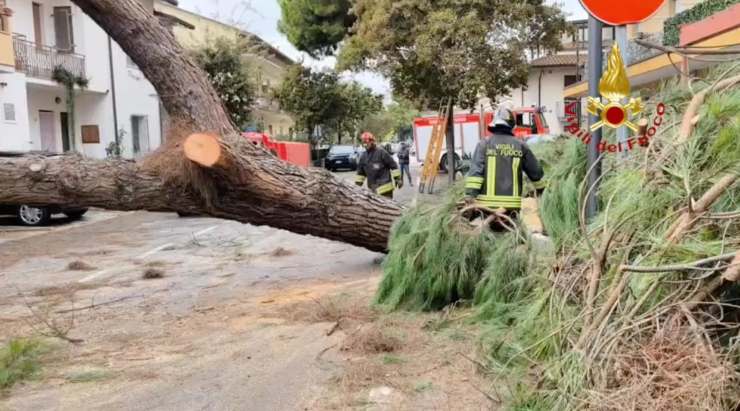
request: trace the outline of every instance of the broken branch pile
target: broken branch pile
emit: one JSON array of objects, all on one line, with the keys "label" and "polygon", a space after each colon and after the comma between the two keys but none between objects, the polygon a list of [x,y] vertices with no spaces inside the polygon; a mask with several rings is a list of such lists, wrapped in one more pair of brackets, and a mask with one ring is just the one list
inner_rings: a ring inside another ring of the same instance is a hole
[{"label": "broken branch pile", "polygon": [[[585,221],[584,199],[587,191],[583,143],[572,139],[555,141],[560,147],[543,147],[541,155],[560,157],[557,162],[547,158],[550,186],[541,202],[541,216],[557,250],[554,256],[543,253],[527,238],[524,244],[510,236],[459,241],[457,233],[444,235],[451,243],[440,243],[438,233],[434,245],[419,237],[413,247],[401,224],[391,237],[391,252],[379,301],[386,295],[403,295],[405,301],[416,301],[415,287],[403,287],[404,279],[393,262],[412,258],[424,246],[450,247],[462,256],[472,252],[483,265],[467,265],[472,286],[475,306],[486,329],[485,345],[492,369],[500,372],[501,384],[509,387],[508,404],[512,409],[681,410],[705,409],[710,410],[733,409],[739,404],[737,344],[740,325],[740,212],[740,66],[719,68],[706,74],[706,80],[692,82],[691,91],[672,83],[663,85],[650,101],[667,105],[664,125],[645,148],[634,150],[625,158],[607,154],[604,158],[600,214],[592,221]],[[467,261],[467,256],[461,259],[442,258],[432,271],[420,266],[403,267],[414,284],[434,281],[425,276],[449,274],[456,262]],[[418,226],[431,227],[446,217],[441,213],[406,217],[427,219]],[[436,289],[436,295],[456,296]],[[686,131],[687,117],[692,128]]]}]

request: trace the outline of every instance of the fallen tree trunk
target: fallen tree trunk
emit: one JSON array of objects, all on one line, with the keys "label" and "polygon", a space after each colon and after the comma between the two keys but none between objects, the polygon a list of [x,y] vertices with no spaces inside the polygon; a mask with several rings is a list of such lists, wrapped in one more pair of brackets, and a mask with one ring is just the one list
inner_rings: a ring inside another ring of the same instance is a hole
[{"label": "fallen tree trunk", "polygon": [[385,251],[390,227],[401,212],[397,204],[367,192],[363,192],[335,179],[329,172],[308,172],[287,167],[281,168],[272,166],[271,173],[240,181],[238,164],[226,170],[214,169],[207,174],[209,187],[215,194],[209,203],[197,189],[163,179],[161,173],[150,170],[144,165],[128,161],[102,161],[83,158],[77,155],[62,155],[51,157],[30,156],[0,159],[0,203],[25,203],[37,205],[58,204],[97,207],[113,210],[179,211],[280,228],[301,234],[308,234],[356,245],[375,251]]},{"label": "fallen tree trunk", "polygon": [[344,242],[377,251],[385,251],[391,226],[401,212],[401,207],[396,203],[340,181],[324,170],[310,170],[296,167],[281,161],[243,139],[231,121],[205,74],[188,56],[169,31],[135,0],[73,0],[77,5],[103,28],[131,57],[156,89],[168,113],[176,122],[181,136],[194,132],[210,133],[218,147],[218,160],[211,163],[184,153],[182,141],[172,136],[167,148],[143,164],[124,161],[97,161],[74,155],[39,157],[0,158],[0,203],[64,204],[122,210],[181,211],[269,226]]}]

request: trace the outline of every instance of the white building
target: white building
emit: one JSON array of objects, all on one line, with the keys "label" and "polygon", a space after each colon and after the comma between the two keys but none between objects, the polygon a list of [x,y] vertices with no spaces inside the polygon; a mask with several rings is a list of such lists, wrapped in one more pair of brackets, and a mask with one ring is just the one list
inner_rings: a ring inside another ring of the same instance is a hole
[{"label": "white building", "polygon": [[[159,146],[161,142],[160,103],[155,90],[141,72],[116,43],[90,18],[68,0],[0,0],[0,10],[6,10],[0,30],[0,141],[0,151],[41,151],[60,152],[73,150],[91,157],[102,158],[106,156],[106,148],[119,136],[125,157],[137,157]],[[52,80],[52,71],[58,66],[89,81],[86,89],[75,88],[74,107],[74,130],[71,131],[66,88]],[[12,54],[7,48],[8,43],[12,44]]]}]

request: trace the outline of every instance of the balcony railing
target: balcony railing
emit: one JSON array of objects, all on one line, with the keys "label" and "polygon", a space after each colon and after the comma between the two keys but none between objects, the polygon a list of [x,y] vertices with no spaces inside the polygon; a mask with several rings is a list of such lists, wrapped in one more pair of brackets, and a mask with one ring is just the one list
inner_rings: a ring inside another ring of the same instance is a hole
[{"label": "balcony railing", "polygon": [[255,107],[261,110],[277,112],[280,111],[280,105],[276,100],[269,98],[262,97],[258,97],[255,102]]},{"label": "balcony railing", "polygon": [[28,76],[45,79],[51,79],[54,67],[61,66],[76,76],[85,77],[85,56],[57,49],[53,47],[40,45],[15,36],[13,43],[15,54],[15,64],[16,70],[26,73]]}]

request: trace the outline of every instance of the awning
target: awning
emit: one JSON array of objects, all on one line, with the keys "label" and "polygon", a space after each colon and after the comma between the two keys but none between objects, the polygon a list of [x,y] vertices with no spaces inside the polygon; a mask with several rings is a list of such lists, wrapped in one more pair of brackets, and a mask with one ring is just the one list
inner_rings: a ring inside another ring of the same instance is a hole
[{"label": "awning", "polygon": [[[627,67],[627,73],[633,89],[654,83],[658,81],[681,75],[677,69],[682,67],[684,59],[681,55],[664,53],[633,64]],[[690,47],[699,47],[718,50],[729,49],[740,43],[740,21],[738,27],[709,37],[704,40],[695,43]],[[588,96],[588,84],[585,80],[565,88],[564,93],[564,98],[574,98]],[[694,70],[709,67],[718,63],[698,61],[689,59],[690,69]]]}]

